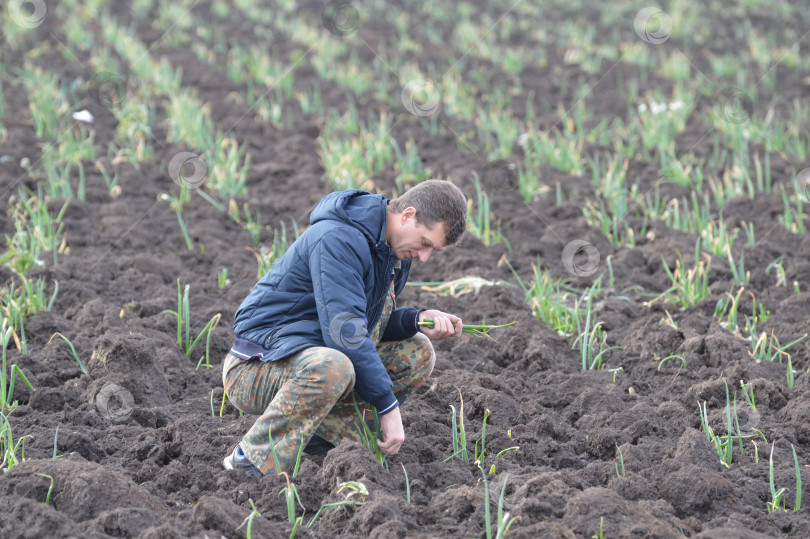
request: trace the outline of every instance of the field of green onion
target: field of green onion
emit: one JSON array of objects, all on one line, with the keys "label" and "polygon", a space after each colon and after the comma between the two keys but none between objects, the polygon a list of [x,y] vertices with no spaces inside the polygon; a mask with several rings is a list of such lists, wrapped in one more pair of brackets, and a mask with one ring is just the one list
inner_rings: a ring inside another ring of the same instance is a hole
[{"label": "field of green onion", "polygon": [[[583,0],[461,2],[240,0],[8,0],[0,16],[0,262],[0,537],[622,537],[805,537],[810,523],[802,485],[810,459],[810,60],[810,9],[797,2],[734,0],[594,5]],[[462,244],[417,265],[399,302],[456,313],[480,332],[438,343],[436,371],[402,408],[407,440],[396,457],[375,453],[373,421],[362,443],[346,442],[319,459],[303,455],[293,474],[259,479],[223,470],[220,463],[256,418],[241,415],[223,396],[220,366],[231,344],[233,313],[256,282],[306,227],[311,208],[330,191],[357,187],[393,197],[427,178],[450,179],[469,199],[469,228]]]}]

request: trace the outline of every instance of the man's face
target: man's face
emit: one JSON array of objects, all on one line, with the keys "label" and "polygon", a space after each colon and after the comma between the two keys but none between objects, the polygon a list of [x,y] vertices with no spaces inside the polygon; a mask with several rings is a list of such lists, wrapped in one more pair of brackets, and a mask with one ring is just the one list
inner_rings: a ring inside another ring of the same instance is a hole
[{"label": "man's face", "polygon": [[392,227],[390,245],[395,252],[395,257],[400,260],[411,259],[417,259],[423,263],[427,261],[433,252],[439,252],[444,249],[445,231],[444,223],[437,223],[433,225],[432,229],[417,222],[415,209],[410,207],[394,217],[396,226]]}]

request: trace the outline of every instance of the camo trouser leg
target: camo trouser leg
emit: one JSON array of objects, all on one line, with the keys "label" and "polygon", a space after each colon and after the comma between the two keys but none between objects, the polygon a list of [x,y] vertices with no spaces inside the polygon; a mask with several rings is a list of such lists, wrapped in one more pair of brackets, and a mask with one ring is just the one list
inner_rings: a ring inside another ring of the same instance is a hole
[{"label": "camo trouser leg", "polygon": [[[356,374],[351,361],[341,352],[325,347],[311,347],[278,361],[266,362],[256,359],[244,361],[227,354],[223,370],[223,383],[230,402],[245,413],[260,416],[242,440],[241,446],[248,459],[263,473],[284,471],[291,472],[301,443],[308,442],[312,434],[336,403],[352,393]],[[276,470],[270,443],[270,433],[282,470]]]},{"label": "camo trouser leg", "polygon": [[[435,364],[435,352],[429,339],[420,332],[412,337],[401,341],[386,341],[378,344],[377,351],[393,382],[393,390],[401,405],[412,392],[429,378]],[[360,426],[353,403],[356,401],[359,409],[366,419],[373,421],[373,413],[370,407],[355,391],[336,403],[315,432],[319,436],[336,446],[345,438],[360,441]]]}]

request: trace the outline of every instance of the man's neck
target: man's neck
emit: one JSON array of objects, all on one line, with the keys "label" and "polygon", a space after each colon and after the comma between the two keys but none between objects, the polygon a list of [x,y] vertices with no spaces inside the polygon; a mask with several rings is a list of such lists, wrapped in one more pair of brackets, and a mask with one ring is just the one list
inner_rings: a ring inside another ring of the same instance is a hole
[{"label": "man's neck", "polygon": [[390,246],[390,243],[392,231],[392,226],[391,226],[394,221],[394,217],[396,214],[389,203],[386,209],[386,217],[385,240]]}]

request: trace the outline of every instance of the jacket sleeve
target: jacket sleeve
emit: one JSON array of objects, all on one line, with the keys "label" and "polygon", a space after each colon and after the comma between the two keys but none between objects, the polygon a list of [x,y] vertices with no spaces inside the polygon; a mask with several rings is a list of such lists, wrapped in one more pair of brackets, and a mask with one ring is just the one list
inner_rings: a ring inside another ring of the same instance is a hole
[{"label": "jacket sleeve", "polygon": [[390,412],[399,404],[393,393],[393,384],[368,333],[365,291],[363,276],[370,262],[364,262],[363,251],[368,249],[365,239],[359,235],[355,238],[344,230],[336,229],[324,235],[310,252],[310,269],[321,332],[325,345],[345,354],[353,364],[355,372],[355,389],[366,402],[374,405],[380,415]]},{"label": "jacket sleeve", "polygon": [[392,311],[390,318],[381,337],[381,341],[394,341],[407,339],[415,335],[418,331],[417,320],[419,310],[413,307],[402,307]]}]

